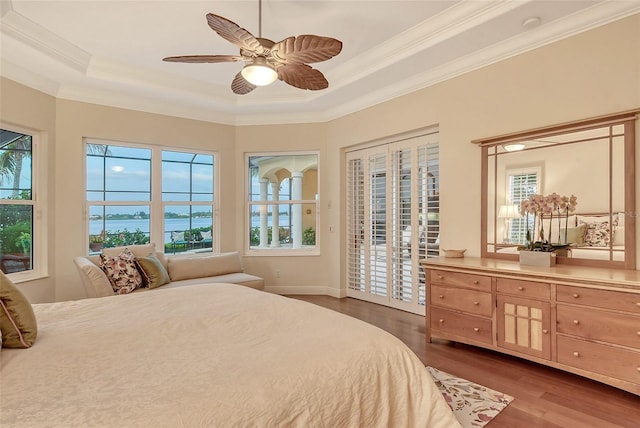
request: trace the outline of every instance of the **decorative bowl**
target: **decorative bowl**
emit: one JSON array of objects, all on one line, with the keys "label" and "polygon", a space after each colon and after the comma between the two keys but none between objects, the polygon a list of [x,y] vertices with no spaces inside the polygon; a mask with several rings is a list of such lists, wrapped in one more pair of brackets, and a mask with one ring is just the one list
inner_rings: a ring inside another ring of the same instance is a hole
[{"label": "decorative bowl", "polygon": [[466,249],[450,249],[448,250],[446,249],[441,250],[444,252],[444,257],[449,258],[463,258],[465,253]]}]

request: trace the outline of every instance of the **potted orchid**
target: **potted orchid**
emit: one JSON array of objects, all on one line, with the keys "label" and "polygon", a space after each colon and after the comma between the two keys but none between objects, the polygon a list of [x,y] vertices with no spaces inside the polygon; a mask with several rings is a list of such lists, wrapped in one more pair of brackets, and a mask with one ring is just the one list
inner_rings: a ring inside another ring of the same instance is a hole
[{"label": "potted orchid", "polygon": [[[550,253],[568,247],[567,238],[567,234],[569,213],[574,212],[577,204],[577,198],[574,194],[569,197],[565,196],[561,196],[554,192],[554,193],[545,196],[537,194],[531,195],[528,199],[521,201],[521,215],[526,216],[527,226],[526,238],[527,242],[527,246],[518,249],[528,251],[546,252]],[[534,233],[528,228],[530,215],[533,216]],[[556,219],[558,227],[557,232],[557,236],[553,234],[554,219]],[[544,230],[545,224],[544,220],[548,220],[548,231]],[[562,238],[561,233],[564,222],[564,241]],[[553,243],[554,237],[557,237],[557,241]],[[539,229],[535,231],[536,226]]]}]

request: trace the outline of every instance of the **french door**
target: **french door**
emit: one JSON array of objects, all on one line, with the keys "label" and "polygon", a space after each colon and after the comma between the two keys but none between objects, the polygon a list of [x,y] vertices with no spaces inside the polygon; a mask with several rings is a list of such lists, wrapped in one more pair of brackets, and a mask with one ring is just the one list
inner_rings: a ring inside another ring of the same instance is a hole
[{"label": "french door", "polygon": [[438,133],[433,131],[397,141],[351,151],[346,154],[347,188],[346,194],[347,224],[347,296],[354,297],[424,315],[426,298],[424,274],[419,264],[419,259],[439,255],[439,180]]}]

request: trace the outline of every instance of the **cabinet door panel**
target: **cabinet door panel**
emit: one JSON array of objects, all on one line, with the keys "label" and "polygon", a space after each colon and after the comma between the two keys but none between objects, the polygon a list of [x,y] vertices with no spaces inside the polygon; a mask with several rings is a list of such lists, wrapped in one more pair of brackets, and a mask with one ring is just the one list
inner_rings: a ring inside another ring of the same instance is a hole
[{"label": "cabinet door panel", "polygon": [[547,359],[551,359],[550,338],[550,303],[508,296],[497,295],[497,314],[498,346],[504,348]]}]

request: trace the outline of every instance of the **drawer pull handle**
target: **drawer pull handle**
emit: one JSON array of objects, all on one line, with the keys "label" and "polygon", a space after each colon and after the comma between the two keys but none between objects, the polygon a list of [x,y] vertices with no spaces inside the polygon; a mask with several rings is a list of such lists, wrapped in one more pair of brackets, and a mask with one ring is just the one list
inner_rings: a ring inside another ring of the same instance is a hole
[{"label": "drawer pull handle", "polygon": [[548,334],[548,330],[546,329],[544,329],[542,330],[543,334]]},{"label": "drawer pull handle", "polygon": [[473,284],[478,285],[479,283],[479,281],[478,280],[474,280],[473,283]]},{"label": "drawer pull handle", "polygon": [[573,322],[575,325],[579,325],[580,321],[579,323],[579,320],[573,320]]},{"label": "drawer pull handle", "polygon": [[444,323],[445,320],[443,319],[439,319],[439,323]]},{"label": "drawer pull handle", "polygon": [[444,296],[443,295],[439,295],[440,300],[441,299],[444,299]]},{"label": "drawer pull handle", "polygon": [[580,356],[579,352],[575,351],[577,352],[573,352],[573,356],[576,357],[580,357]]},{"label": "drawer pull handle", "polygon": [[638,302],[637,301],[636,306],[640,307],[640,302]]},{"label": "drawer pull handle", "polygon": [[574,293],[572,296],[575,298],[579,298],[579,294],[578,293]]},{"label": "drawer pull handle", "polygon": [[479,332],[480,329],[476,327],[472,329],[475,331],[473,332]]},{"label": "drawer pull handle", "polygon": [[441,275],[437,275],[437,276],[439,279],[443,279],[445,278]]},{"label": "drawer pull handle", "polygon": [[[478,306],[479,305],[479,301],[478,303],[477,301],[473,303],[474,305]],[[639,333],[640,335],[640,332]]]},{"label": "drawer pull handle", "polygon": [[524,291],[524,287],[520,286],[518,288],[519,291]]}]

